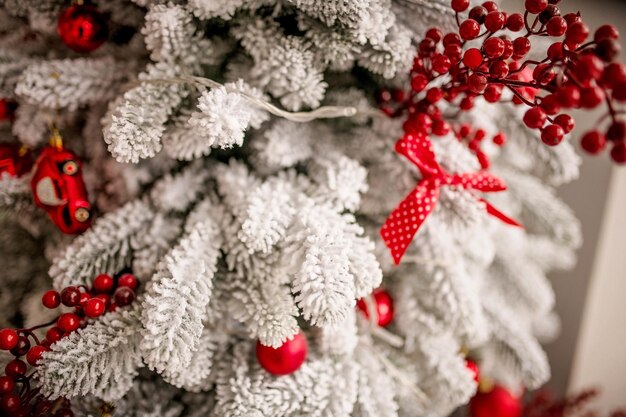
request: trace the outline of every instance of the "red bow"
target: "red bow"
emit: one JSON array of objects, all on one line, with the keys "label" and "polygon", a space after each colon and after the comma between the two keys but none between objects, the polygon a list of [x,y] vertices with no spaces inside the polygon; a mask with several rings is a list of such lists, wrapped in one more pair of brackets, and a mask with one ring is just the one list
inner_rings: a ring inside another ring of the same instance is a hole
[{"label": "red bow", "polygon": [[[406,157],[417,166],[423,176],[413,191],[403,200],[389,216],[380,231],[382,237],[385,243],[390,250],[395,263],[399,264],[402,258],[416,233],[427,217],[434,209],[438,200],[441,186],[455,186],[487,192],[503,191],[507,188],[505,182],[499,178],[486,172],[458,174],[448,174],[436,161],[430,140],[423,134],[413,135],[407,134],[396,143],[396,151]],[[502,213],[485,200],[480,198],[486,207],[486,211],[491,215],[510,225],[521,227],[519,223]]]}]

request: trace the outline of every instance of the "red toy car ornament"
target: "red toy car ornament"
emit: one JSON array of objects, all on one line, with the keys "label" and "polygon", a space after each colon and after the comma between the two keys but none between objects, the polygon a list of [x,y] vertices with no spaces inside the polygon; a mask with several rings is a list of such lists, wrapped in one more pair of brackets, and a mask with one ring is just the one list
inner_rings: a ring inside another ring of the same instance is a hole
[{"label": "red toy car ornament", "polygon": [[37,160],[35,170],[31,182],[36,205],[46,210],[51,219],[62,232],[68,234],[78,234],[83,232],[91,226],[91,206],[88,201],[86,188],[83,180],[80,161],[74,153],[62,147],[58,140],[56,146],[52,140],[53,145],[45,147]]},{"label": "red toy car ornament", "polygon": [[11,176],[21,176],[30,171],[33,165],[31,154],[27,147],[16,143],[0,143],[0,176],[5,173]]}]

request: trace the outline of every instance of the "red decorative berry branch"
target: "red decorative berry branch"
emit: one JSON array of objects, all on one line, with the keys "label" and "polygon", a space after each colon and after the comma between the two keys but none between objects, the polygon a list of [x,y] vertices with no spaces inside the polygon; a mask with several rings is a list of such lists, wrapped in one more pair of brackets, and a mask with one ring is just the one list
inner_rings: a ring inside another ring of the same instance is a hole
[{"label": "red decorative berry branch", "polygon": [[[135,276],[129,273],[125,273],[116,278],[104,274],[98,275],[94,280],[91,288],[84,286],[70,286],[63,289],[60,293],[53,290],[47,291],[42,297],[42,304],[49,309],[57,309],[62,305],[74,310],[61,314],[49,322],[29,328],[0,330],[0,350],[8,351],[15,357],[5,366],[5,375],[0,376],[0,417],[15,417],[31,415],[57,417],[72,417],[73,413],[70,408],[70,402],[62,398],[52,402],[41,394],[38,388],[31,386],[31,381],[37,370],[28,375],[28,365],[36,368],[40,363],[43,353],[49,350],[50,346],[80,328],[86,327],[89,319],[95,319],[106,313],[131,304],[134,300],[138,282]],[[40,340],[35,332],[47,328],[44,339]],[[21,360],[25,355],[26,361]]]},{"label": "red decorative berry branch", "polygon": [[[587,132],[581,139],[582,148],[593,155],[601,152],[608,142],[612,142],[611,157],[617,163],[626,163],[626,124],[623,120],[625,112],[619,106],[626,102],[626,70],[623,64],[614,61],[620,51],[619,34],[613,25],[605,25],[599,28],[591,39],[589,29],[578,12],[561,15],[557,0],[526,0],[524,14],[500,11],[496,3],[489,1],[470,9],[470,0],[452,0],[451,4],[456,13],[458,31],[445,34],[437,28],[429,29],[420,43],[411,73],[411,90],[408,94],[402,91],[385,91],[380,95],[383,111],[392,117],[405,116],[404,131],[409,134],[423,133],[434,136],[444,136],[453,131],[461,139],[466,139],[473,127],[451,126],[452,119],[444,116],[440,103],[443,99],[460,112],[473,109],[476,100],[481,98],[490,103],[499,103],[509,96],[514,104],[529,107],[522,120],[527,127],[541,131],[541,141],[550,146],[556,146],[574,127],[574,118],[563,111],[580,108],[595,109],[604,106],[607,110],[598,123],[604,129]],[[477,155],[483,168],[489,167],[488,157],[480,150],[480,143],[486,135],[477,130],[475,138],[467,140],[468,145]],[[535,40],[549,38],[554,41],[543,53],[544,59],[534,60],[528,58]],[[502,133],[492,139],[498,145],[503,145],[506,139]],[[460,16],[469,9],[467,19]]]}]

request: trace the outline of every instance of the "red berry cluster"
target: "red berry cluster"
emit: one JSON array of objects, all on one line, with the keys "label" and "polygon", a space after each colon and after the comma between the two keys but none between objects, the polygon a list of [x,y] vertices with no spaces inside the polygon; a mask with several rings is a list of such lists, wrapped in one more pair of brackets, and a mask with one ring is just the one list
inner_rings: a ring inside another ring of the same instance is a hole
[{"label": "red berry cluster", "polygon": [[[617,104],[626,102],[626,67],[614,60],[620,52],[619,35],[614,26],[606,25],[599,28],[589,41],[590,31],[579,15],[572,13],[562,16],[558,6],[559,0],[525,0],[525,14],[502,12],[496,3],[487,1],[470,9],[470,0],[452,0],[452,7],[456,13],[458,32],[445,34],[437,28],[429,29],[419,45],[411,73],[411,92],[394,91],[381,93],[382,110],[391,117],[406,115],[407,119],[403,126],[406,133],[442,136],[454,131],[459,137],[460,128],[454,128],[442,113],[439,102],[443,99],[462,112],[472,109],[477,98],[481,97],[490,103],[502,102],[504,97],[512,97],[513,104],[530,106],[522,121],[530,128],[540,130],[542,141],[551,147],[559,144],[574,127],[574,119],[562,111],[576,108],[593,109],[605,104],[607,112],[600,122],[610,119],[606,133],[590,132],[582,138],[582,148],[591,153],[597,153],[604,148],[607,140],[613,142],[611,156],[615,162],[626,163],[626,124],[618,119],[626,112],[617,109]],[[527,58],[533,46],[532,40],[543,37],[557,37],[547,50],[545,59],[538,61]],[[486,156],[478,151],[477,141],[469,140],[468,145],[477,155],[484,167],[489,166]],[[504,143],[504,137],[498,134],[494,141]],[[467,19],[460,18],[467,11]]]},{"label": "red berry cluster", "polygon": [[[103,274],[99,275],[93,280],[92,288],[70,286],[63,289],[60,293],[53,290],[47,291],[42,297],[42,303],[46,308],[55,309],[62,306],[74,308],[73,312],[63,313],[50,322],[27,329],[0,329],[0,350],[9,351],[15,358],[5,366],[5,375],[0,376],[0,417],[16,417],[29,415],[59,417],[73,417],[68,400],[49,401],[41,395],[38,388],[31,389],[30,382],[34,374],[26,375],[28,370],[27,363],[34,367],[38,366],[44,352],[48,351],[51,345],[80,328],[85,328],[88,318],[96,318],[119,307],[127,306],[134,301],[138,282],[135,276],[129,273],[125,273],[116,278]],[[34,331],[47,328],[44,339],[40,341]],[[20,359],[25,356],[26,362]]]}]

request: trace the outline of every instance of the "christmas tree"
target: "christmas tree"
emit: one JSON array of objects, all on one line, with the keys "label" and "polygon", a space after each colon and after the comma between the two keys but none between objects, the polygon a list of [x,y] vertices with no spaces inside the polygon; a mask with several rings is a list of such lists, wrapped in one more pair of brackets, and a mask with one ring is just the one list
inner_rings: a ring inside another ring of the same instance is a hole
[{"label": "christmas tree", "polygon": [[0,353],[5,372],[0,378],[1,416],[220,416],[243,417],[312,416],[343,417],[446,416],[470,402],[475,417],[495,406],[502,417],[520,415],[520,396],[549,380],[549,366],[541,344],[558,334],[553,295],[546,273],[572,267],[581,239],[580,227],[571,210],[555,196],[555,188],[578,178],[580,162],[570,133],[574,122],[567,109],[608,107],[601,129],[583,135],[582,148],[596,154],[610,145],[614,162],[626,160],[626,130],[616,106],[626,100],[626,70],[614,60],[619,51],[616,29],[606,25],[591,33],[579,16],[548,0],[527,0],[523,13],[504,13],[495,2],[396,0],[323,1],[309,0],[115,0],[92,2],[56,0],[0,0],[0,242],[0,328]]}]

